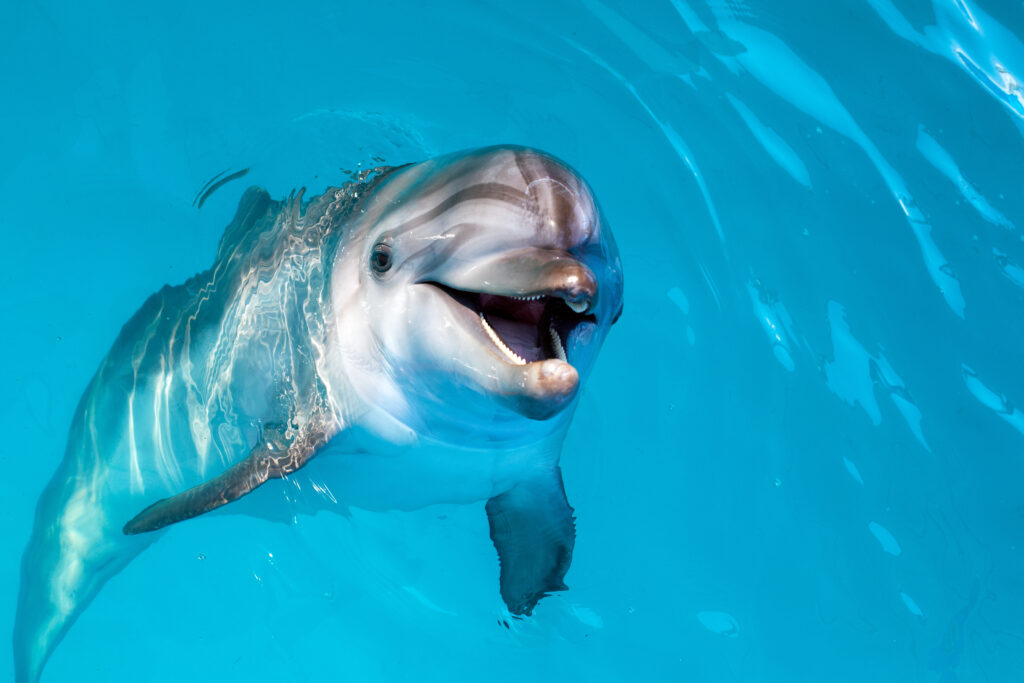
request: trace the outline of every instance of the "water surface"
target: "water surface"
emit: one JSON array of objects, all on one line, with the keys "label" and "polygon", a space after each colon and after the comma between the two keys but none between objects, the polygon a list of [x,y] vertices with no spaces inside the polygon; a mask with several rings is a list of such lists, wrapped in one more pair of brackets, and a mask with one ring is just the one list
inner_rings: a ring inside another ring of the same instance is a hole
[{"label": "water surface", "polygon": [[[111,581],[57,649],[45,680],[476,680],[1012,680],[1024,666],[1024,556],[1024,353],[1020,344],[1024,311],[1024,88],[1024,8],[1011,2],[873,0],[821,3],[664,0],[639,7],[582,0],[562,3],[303,3],[127,3],[12,2],[0,7],[0,188],[6,251],[0,281],[4,455],[0,623],[12,627],[20,555],[39,493],[59,460],[75,403],[117,332],[149,293],[205,268],[246,184],[260,184],[279,197],[304,184],[312,194],[381,158],[392,165],[464,148],[500,143],[534,145],[562,157],[589,179],[619,242],[627,278],[626,308],[585,391],[562,458],[566,489],[577,512],[578,537],[568,592],[542,602],[534,618],[505,625],[483,506],[438,507],[414,513],[323,515],[282,522],[227,515],[181,524]],[[197,210],[192,201],[214,174],[245,169],[250,173],[215,190]]]}]

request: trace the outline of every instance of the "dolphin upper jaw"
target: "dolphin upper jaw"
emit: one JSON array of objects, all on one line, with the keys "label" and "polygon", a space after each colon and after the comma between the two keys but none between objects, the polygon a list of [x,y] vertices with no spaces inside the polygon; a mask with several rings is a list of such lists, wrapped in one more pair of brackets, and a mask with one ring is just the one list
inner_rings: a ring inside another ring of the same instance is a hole
[{"label": "dolphin upper jaw", "polygon": [[541,248],[526,248],[470,259],[454,259],[455,266],[447,264],[423,275],[419,282],[436,281],[450,288],[510,297],[528,297],[543,296],[560,298],[576,312],[581,314],[590,310],[598,292],[598,280],[593,271],[582,261],[571,253],[560,250]]}]

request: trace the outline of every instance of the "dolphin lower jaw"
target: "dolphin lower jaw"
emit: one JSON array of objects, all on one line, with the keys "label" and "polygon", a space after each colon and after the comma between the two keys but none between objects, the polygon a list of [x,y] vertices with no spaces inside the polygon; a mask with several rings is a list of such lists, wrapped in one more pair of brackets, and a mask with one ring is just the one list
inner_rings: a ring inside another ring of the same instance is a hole
[{"label": "dolphin lower jaw", "polygon": [[531,419],[538,420],[547,420],[562,412],[575,397],[579,389],[580,379],[578,371],[569,363],[555,359],[550,359],[527,364],[522,368],[520,381],[515,384],[517,391],[503,395],[504,401],[515,411]]}]

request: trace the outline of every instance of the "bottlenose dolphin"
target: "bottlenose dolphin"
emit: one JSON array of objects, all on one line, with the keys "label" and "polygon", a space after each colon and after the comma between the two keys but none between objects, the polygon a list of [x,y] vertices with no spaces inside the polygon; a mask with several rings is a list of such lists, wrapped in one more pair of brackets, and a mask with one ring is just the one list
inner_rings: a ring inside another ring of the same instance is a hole
[{"label": "bottlenose dolphin", "polygon": [[285,478],[309,463],[342,503],[370,509],[413,509],[437,503],[484,501],[500,563],[500,593],[512,614],[528,615],[546,593],[563,590],[574,544],[574,518],[563,489],[558,457],[580,389],[608,330],[621,311],[623,281],[618,251],[585,182],[563,163],[540,152],[518,147],[493,147],[394,168],[381,168],[307,201],[301,191],[280,202],[255,186],[246,191],[209,270],[153,294],[124,327],[81,398],[69,434],[65,457],[38,502],[34,529],[24,555],[14,638],[16,680],[33,683],[68,628],[106,582],[169,526],[233,502],[273,478]]}]

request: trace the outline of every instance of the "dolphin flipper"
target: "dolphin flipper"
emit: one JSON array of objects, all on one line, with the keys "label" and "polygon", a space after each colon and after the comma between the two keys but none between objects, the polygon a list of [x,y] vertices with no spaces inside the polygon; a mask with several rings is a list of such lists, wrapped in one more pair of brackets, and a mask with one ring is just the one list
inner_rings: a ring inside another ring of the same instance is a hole
[{"label": "dolphin flipper", "polygon": [[555,467],[531,479],[521,482],[509,491],[490,499],[486,505],[490,528],[490,536],[498,552],[500,564],[500,592],[510,611],[514,614],[530,615],[537,602],[552,591],[567,590],[563,580],[570,565],[575,537],[573,510],[566,500],[560,469]]},{"label": "dolphin flipper", "polygon": [[272,478],[283,478],[305,465],[327,441],[330,435],[325,429],[308,427],[300,437],[284,444],[266,434],[261,442],[255,447],[247,458],[229,468],[219,476],[176,495],[160,500],[146,508],[124,525],[123,530],[124,535],[134,535],[158,530],[169,525],[198,516],[242,497]]}]

